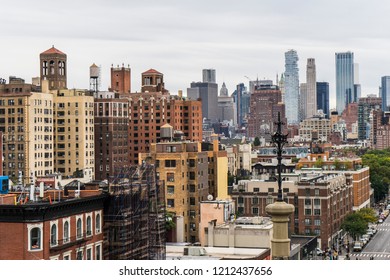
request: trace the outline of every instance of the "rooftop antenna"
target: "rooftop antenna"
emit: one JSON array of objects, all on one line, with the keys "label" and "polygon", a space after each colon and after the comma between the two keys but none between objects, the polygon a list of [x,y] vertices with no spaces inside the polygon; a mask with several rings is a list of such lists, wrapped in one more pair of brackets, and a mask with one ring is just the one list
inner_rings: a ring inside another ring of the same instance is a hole
[{"label": "rooftop antenna", "polygon": [[272,142],[276,147],[277,159],[278,163],[277,167],[278,173],[278,194],[277,201],[281,202],[282,200],[283,202],[282,185],[282,175],[281,177],[282,169],[282,163],[281,165],[283,149],[284,145],[288,142],[287,139],[288,134],[283,134],[281,128],[284,123],[281,121],[280,116],[280,112],[278,112],[278,121],[274,123],[277,125],[277,130],[272,136]]}]

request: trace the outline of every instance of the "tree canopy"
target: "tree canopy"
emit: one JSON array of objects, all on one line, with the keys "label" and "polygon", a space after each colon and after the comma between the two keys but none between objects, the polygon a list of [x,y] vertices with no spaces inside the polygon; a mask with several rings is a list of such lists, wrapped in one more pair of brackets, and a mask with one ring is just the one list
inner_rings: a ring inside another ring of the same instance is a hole
[{"label": "tree canopy", "polygon": [[259,137],[255,137],[253,144],[255,146],[260,146],[261,142],[260,144],[260,140]]},{"label": "tree canopy", "polygon": [[370,170],[370,179],[371,185],[374,190],[374,197],[376,202],[384,198],[388,193],[390,181],[390,149],[386,149],[382,150],[371,150],[366,153],[362,156],[363,164],[369,166]]},{"label": "tree canopy", "polygon": [[353,237],[355,239],[359,236],[365,234],[368,227],[368,223],[372,223],[377,221],[376,215],[374,209],[370,208],[363,208],[353,213],[348,214],[345,218],[341,226],[342,229],[349,233],[349,235]]}]

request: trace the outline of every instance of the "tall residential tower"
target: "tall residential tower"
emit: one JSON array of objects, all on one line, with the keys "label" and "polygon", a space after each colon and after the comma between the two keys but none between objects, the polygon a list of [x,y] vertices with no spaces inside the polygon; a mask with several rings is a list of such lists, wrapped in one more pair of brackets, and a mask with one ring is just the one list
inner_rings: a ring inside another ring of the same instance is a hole
[{"label": "tall residential tower", "polygon": [[390,107],[390,76],[384,76],[382,77],[381,78],[381,87],[380,91],[382,100],[382,112],[389,111]]},{"label": "tall residential tower", "polygon": [[316,70],[315,59],[313,58],[309,58],[307,59],[306,80],[306,88],[307,86],[306,93],[306,118],[312,118],[317,112],[317,105],[316,74]]},{"label": "tall residential tower", "polygon": [[285,106],[287,122],[290,124],[295,124],[299,122],[299,81],[298,56],[296,50],[290,50],[285,53],[285,71],[284,75],[285,81],[284,85],[285,87],[285,102],[286,106]]},{"label": "tall residential tower", "polygon": [[335,53],[336,71],[336,108],[339,115],[341,115],[342,111],[345,109],[346,105],[352,102],[357,102],[357,100],[354,100],[354,55],[352,52],[347,52],[343,53]]}]

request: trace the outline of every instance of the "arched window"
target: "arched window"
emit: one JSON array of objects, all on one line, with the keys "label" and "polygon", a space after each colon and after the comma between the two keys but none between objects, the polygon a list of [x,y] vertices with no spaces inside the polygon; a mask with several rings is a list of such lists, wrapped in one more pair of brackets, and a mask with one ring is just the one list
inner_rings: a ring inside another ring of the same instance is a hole
[{"label": "arched window", "polygon": [[50,239],[51,243],[50,243],[53,247],[53,245],[57,245],[57,225],[55,224],[54,223],[51,227],[51,232]]},{"label": "arched window", "polygon": [[101,231],[101,221],[100,214],[97,214],[96,217],[96,221],[95,225],[96,229],[96,233],[100,233]]},{"label": "arched window", "polygon": [[52,59],[49,64],[50,71],[50,75],[54,75],[55,73],[55,68],[54,67],[55,63]]},{"label": "arched window", "polygon": [[92,235],[92,221],[91,216],[88,216],[86,222],[87,231],[87,235]]},{"label": "arched window", "polygon": [[81,218],[78,218],[77,222],[76,229],[77,238],[81,238],[82,236],[82,223]]},{"label": "arched window", "polygon": [[33,228],[32,228],[30,232],[30,244],[31,248],[29,249],[34,250],[41,249],[41,229],[37,227]]},{"label": "arched window", "polygon": [[48,65],[47,61],[43,61],[42,64],[42,73],[44,76],[48,75]]},{"label": "arched window", "polygon": [[67,221],[65,221],[64,226],[64,243],[69,242],[69,222]]},{"label": "arched window", "polygon": [[59,69],[59,75],[63,75],[61,76],[65,75],[65,62],[63,61],[59,61],[58,65]]}]

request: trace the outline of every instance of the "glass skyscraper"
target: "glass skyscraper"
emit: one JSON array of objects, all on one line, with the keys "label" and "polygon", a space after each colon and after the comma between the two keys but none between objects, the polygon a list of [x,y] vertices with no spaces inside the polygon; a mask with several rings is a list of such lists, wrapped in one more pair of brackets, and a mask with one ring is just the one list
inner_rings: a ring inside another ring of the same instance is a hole
[{"label": "glass skyscraper", "polygon": [[317,87],[317,110],[322,110],[328,119],[330,118],[329,111],[329,83],[327,82],[318,82],[316,83]]},{"label": "glass skyscraper", "polygon": [[295,124],[299,123],[299,80],[298,57],[296,50],[290,50],[285,53],[285,68],[284,79],[285,94],[284,98],[285,106],[286,117],[289,124]]},{"label": "glass skyscraper", "polygon": [[335,53],[336,71],[336,108],[339,115],[341,114],[348,104],[352,102],[356,102],[354,95],[354,54],[351,52],[347,52],[343,53]]},{"label": "glass skyscraper", "polygon": [[382,110],[383,112],[388,111],[390,110],[390,76],[385,76],[381,77],[381,96],[380,96],[382,99]]}]

